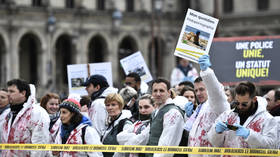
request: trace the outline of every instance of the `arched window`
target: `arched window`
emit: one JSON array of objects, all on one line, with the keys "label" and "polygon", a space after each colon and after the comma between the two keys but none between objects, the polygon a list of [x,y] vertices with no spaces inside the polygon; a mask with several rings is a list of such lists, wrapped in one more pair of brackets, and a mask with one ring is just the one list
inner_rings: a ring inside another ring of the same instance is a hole
[{"label": "arched window", "polygon": [[97,10],[105,10],[105,2],[107,1],[103,0],[97,0],[97,2],[96,0],[97,4],[96,7],[97,5]]},{"label": "arched window", "polygon": [[41,7],[42,5],[42,0],[32,0],[32,6],[37,7]]},{"label": "arched window", "polygon": [[179,5],[181,6],[181,11],[184,13],[186,13],[189,7],[190,9],[191,7],[191,0],[181,0]]},{"label": "arched window", "polygon": [[223,12],[225,13],[229,13],[233,12],[233,0],[224,0],[223,3]]},{"label": "arched window", "polygon": [[69,35],[63,34],[65,35],[62,35],[57,39],[56,44],[55,62],[56,78],[56,88],[61,89],[64,87],[67,87],[68,80],[67,77],[67,65],[72,64],[73,64],[72,60],[73,52],[73,48],[71,40],[71,38]]},{"label": "arched window", "polygon": [[5,85],[6,81],[6,77],[7,73],[6,68],[5,51],[6,51],[5,44],[3,39],[1,35],[0,37],[0,86],[4,87],[3,86]]},{"label": "arched window", "polygon": [[8,3],[7,2],[7,0],[0,0],[0,5]]},{"label": "arched window", "polygon": [[75,3],[74,0],[66,0],[66,5],[65,3],[66,8],[74,8],[75,7]]},{"label": "arched window", "polygon": [[264,10],[268,10],[269,6],[269,0],[257,0],[257,9],[263,11]]},{"label": "arched window", "polygon": [[37,84],[38,82],[38,64],[40,63],[39,58],[41,48],[41,44],[37,36],[33,35],[35,34],[28,33],[23,36],[20,41],[19,56],[19,62],[20,78],[22,78],[27,81],[33,84]]},{"label": "arched window", "polygon": [[[121,59],[126,57],[132,54],[137,51],[138,51],[138,47],[136,42],[135,39],[130,36],[125,36],[127,37],[124,37],[121,41],[119,45],[118,56],[118,60],[122,60]],[[124,80],[125,76],[123,69],[122,69],[120,65],[119,68],[119,80]]]},{"label": "arched window", "polygon": [[90,63],[103,62],[104,58],[104,57],[107,53],[107,45],[105,40],[102,36],[98,35],[94,37],[90,40],[88,48],[88,62]]},{"label": "arched window", "polygon": [[133,12],[134,10],[134,0],[126,0],[126,11],[129,12]]}]

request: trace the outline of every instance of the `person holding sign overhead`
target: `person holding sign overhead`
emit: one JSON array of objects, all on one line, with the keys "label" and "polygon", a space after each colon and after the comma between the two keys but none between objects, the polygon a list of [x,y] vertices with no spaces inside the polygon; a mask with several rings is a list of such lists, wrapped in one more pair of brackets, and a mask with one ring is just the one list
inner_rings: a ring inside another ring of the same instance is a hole
[{"label": "person holding sign overhead", "polygon": [[[187,121],[185,125],[185,129],[189,130],[189,139],[188,146],[193,147],[211,147],[212,145],[208,140],[207,134],[211,127],[215,122],[215,120],[219,115],[225,111],[230,110],[230,105],[227,100],[222,84],[218,81],[213,71],[210,67],[211,65],[210,60],[208,55],[204,55],[200,57],[198,62],[200,66],[201,72],[200,71],[201,78],[196,80],[194,84],[197,97],[200,104],[198,106],[194,112],[191,116]],[[189,154],[190,157],[197,156],[206,156],[208,155],[203,155]]]}]

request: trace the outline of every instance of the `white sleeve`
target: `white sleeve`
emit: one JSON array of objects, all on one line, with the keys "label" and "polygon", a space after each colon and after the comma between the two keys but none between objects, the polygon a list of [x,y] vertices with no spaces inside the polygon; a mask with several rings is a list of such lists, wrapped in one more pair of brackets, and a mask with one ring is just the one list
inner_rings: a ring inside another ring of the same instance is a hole
[{"label": "white sleeve", "polygon": [[130,126],[125,129],[127,130],[123,129],[118,135],[117,133],[117,140],[120,145],[126,145],[124,144],[136,134],[134,132],[133,134],[134,125],[130,125]]},{"label": "white sleeve", "polygon": [[141,133],[136,135],[135,133],[133,137],[129,139],[130,140],[126,142],[125,145],[147,145],[149,138],[150,125],[148,125],[145,129],[141,131]]},{"label": "white sleeve", "polygon": [[93,113],[91,115],[93,116],[91,117],[90,118],[92,122],[93,126],[96,130],[100,137],[101,136],[102,136],[106,129],[105,122],[106,124],[107,113],[104,103],[104,99],[99,99],[95,101],[94,101],[92,105],[91,104],[91,108],[93,108]]},{"label": "white sleeve", "polygon": [[[255,132],[254,130],[250,129],[250,133],[247,139],[245,139],[249,145],[250,148],[259,148],[272,149],[276,149],[278,140],[277,142],[278,128],[277,121],[275,118],[271,118],[265,121],[263,126],[261,132]],[[269,116],[271,116],[270,114]]]},{"label": "white sleeve", "polygon": [[223,113],[217,118],[215,122],[212,126],[207,134],[208,139],[211,144],[215,147],[222,147],[224,143],[225,135],[227,131],[222,132],[224,133],[219,134],[216,132],[215,127],[217,123],[218,122],[223,121],[227,121],[225,120],[226,118],[226,112]]},{"label": "white sleeve", "polygon": [[[93,145],[102,145],[101,140],[100,142],[100,137],[95,129],[89,126],[86,129],[85,136],[85,140],[86,144]],[[103,156],[102,152],[87,152],[88,156],[93,157],[103,157]]]},{"label": "white sleeve", "polygon": [[[163,130],[158,143],[158,146],[178,146],[181,140],[183,131],[184,120],[182,114],[176,109],[171,109],[166,113],[164,114],[163,121]],[[154,157],[171,157],[175,154],[154,154]],[[175,130],[177,131],[174,131]]]},{"label": "white sleeve", "polygon": [[201,73],[200,74],[205,85],[208,93],[209,106],[211,106],[211,112],[212,111],[219,115],[220,114],[227,110],[230,110],[230,105],[227,100],[227,98],[225,94],[223,85],[219,82],[213,70],[209,68],[208,67],[205,71],[201,71]]},{"label": "white sleeve", "polygon": [[148,125],[145,129],[141,131],[141,133],[136,135],[134,132],[133,134],[134,124],[133,127],[132,127],[127,130],[122,131],[122,132],[117,135],[117,139],[120,145],[146,145],[148,143],[149,135],[150,126]]},{"label": "white sleeve", "polygon": [[[45,110],[39,106],[34,106],[30,121],[32,126],[32,130],[31,141],[32,144],[48,144],[49,142],[50,135],[49,131],[49,127],[50,121],[49,116]],[[48,152],[44,151],[31,151],[31,157],[45,156],[44,155]]]}]

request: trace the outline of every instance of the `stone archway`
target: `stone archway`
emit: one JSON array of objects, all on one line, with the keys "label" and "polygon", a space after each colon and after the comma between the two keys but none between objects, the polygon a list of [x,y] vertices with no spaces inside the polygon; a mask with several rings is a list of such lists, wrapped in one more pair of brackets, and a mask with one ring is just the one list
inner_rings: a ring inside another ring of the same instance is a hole
[{"label": "stone archway", "polygon": [[149,63],[148,65],[151,71],[153,78],[158,78],[156,77],[162,76],[163,72],[162,73],[163,67],[163,58],[166,53],[165,52],[165,44],[163,40],[158,38],[159,37],[155,37],[154,41],[151,41],[149,45]]},{"label": "stone archway", "polygon": [[[135,39],[130,36],[125,36],[121,41],[119,45],[118,52],[118,64],[120,65],[120,62],[119,61],[123,58],[128,56],[139,50]],[[119,73],[118,79],[121,81],[123,81],[125,77],[125,75],[124,70],[120,67],[122,66],[119,66],[118,71],[119,71],[118,75]],[[121,86],[120,84],[119,86]]]},{"label": "stone archway", "polygon": [[59,93],[62,92],[63,94],[67,93],[67,87],[68,82],[67,75],[67,65],[72,64],[73,64],[73,56],[72,58],[74,51],[75,51],[72,43],[72,39],[70,35],[64,34],[57,38],[55,46],[55,86]]},{"label": "stone archway", "polygon": [[5,84],[7,80],[6,79],[7,74],[6,59],[5,60],[6,52],[6,46],[3,38],[0,34],[0,86],[2,86],[2,88]]},{"label": "stone archway", "polygon": [[93,37],[92,37],[89,43],[88,48],[88,63],[104,62],[104,57],[108,52],[108,48],[107,44],[105,40],[102,36],[98,35],[97,35]]},{"label": "stone archway", "polygon": [[40,63],[39,59],[41,54],[41,44],[42,46],[40,39],[35,35],[31,33],[27,33],[21,37],[19,44],[19,77],[23,79],[30,83],[35,84],[35,85],[38,84],[39,73],[38,68]]}]

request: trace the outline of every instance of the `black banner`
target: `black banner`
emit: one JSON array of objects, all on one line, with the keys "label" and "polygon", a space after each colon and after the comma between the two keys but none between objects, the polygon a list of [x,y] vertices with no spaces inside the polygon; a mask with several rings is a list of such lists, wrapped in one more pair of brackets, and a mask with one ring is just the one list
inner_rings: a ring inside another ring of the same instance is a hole
[{"label": "black banner", "polygon": [[212,66],[220,82],[224,84],[232,85],[240,81],[248,80],[256,83],[262,85],[280,85],[280,36],[256,36],[252,37],[244,37],[222,38],[214,38],[210,51],[210,55]]}]

